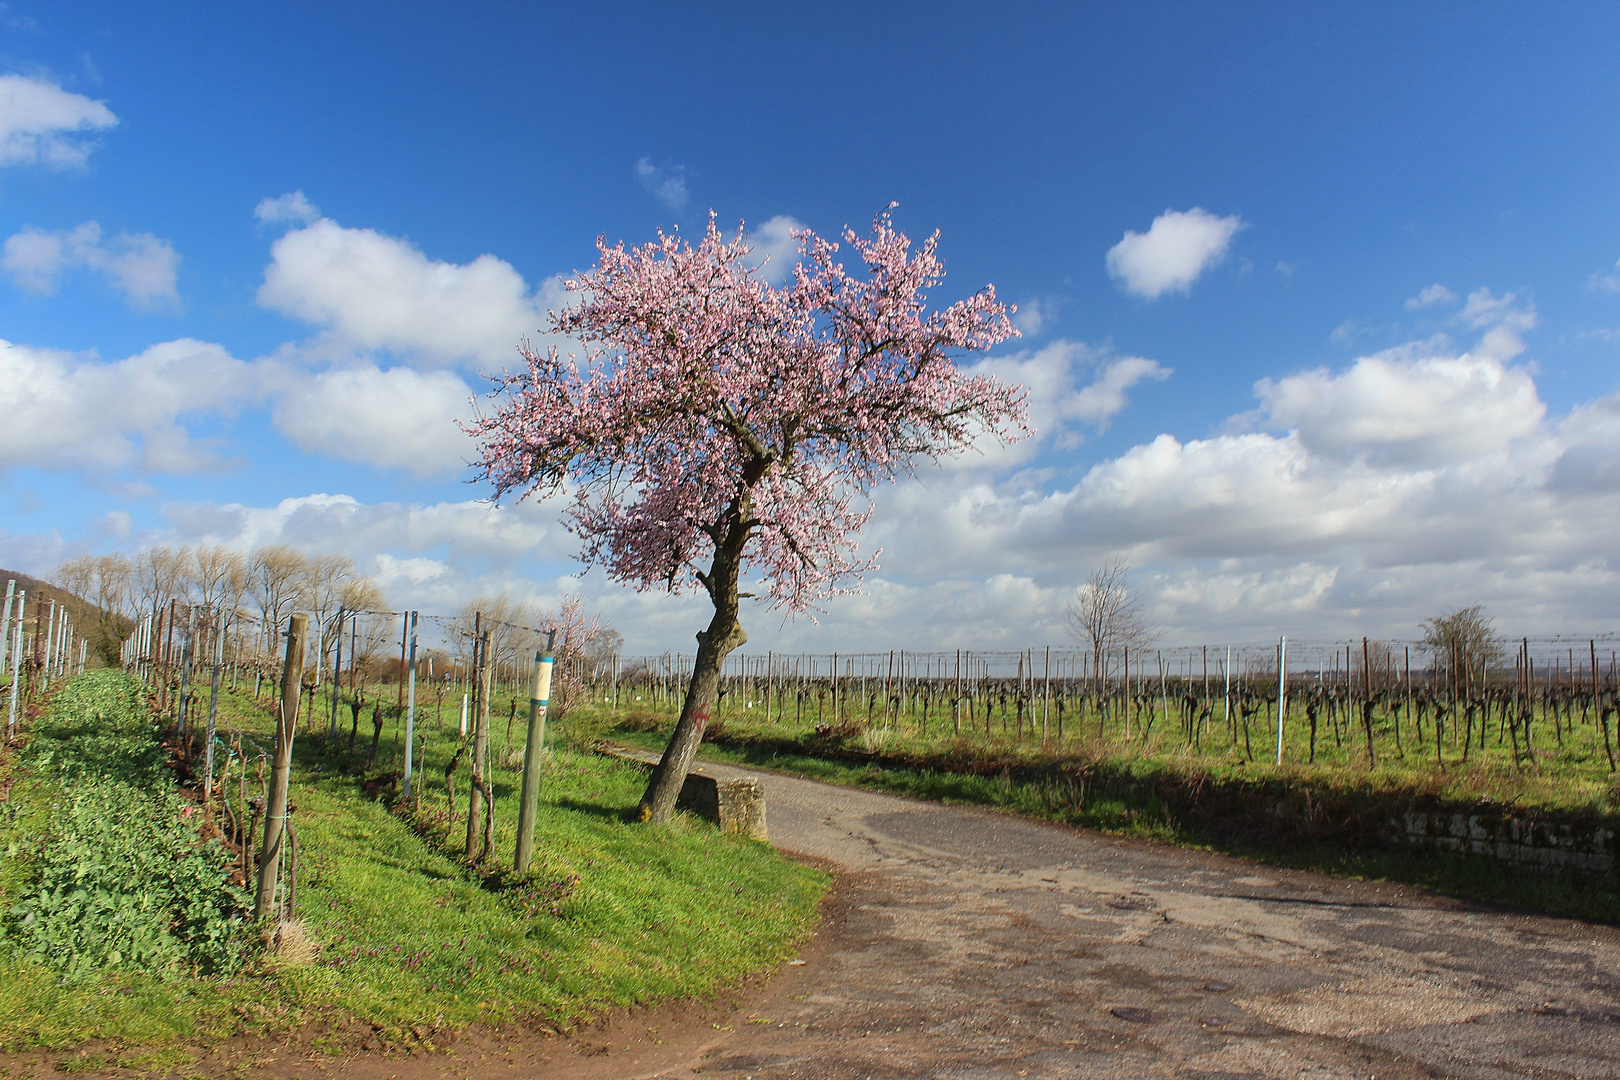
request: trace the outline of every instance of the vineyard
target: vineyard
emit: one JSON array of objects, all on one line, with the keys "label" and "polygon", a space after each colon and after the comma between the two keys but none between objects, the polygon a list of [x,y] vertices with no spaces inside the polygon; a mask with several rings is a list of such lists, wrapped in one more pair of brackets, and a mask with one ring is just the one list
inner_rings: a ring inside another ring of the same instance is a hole
[{"label": "vineyard", "polygon": [[[500,598],[480,598],[444,615],[349,606],[339,589],[323,613],[305,586],[258,612],[171,594],[124,615],[105,671],[61,603],[8,604],[6,700],[16,702],[1,827],[13,852],[0,883],[8,914],[0,962],[17,993],[0,1015],[5,1045],[68,1043],[83,1035],[54,1018],[88,1014],[103,1035],[158,1041],[293,1023],[339,1006],[366,1020],[353,1037],[429,1042],[448,1026],[537,1011],[563,1019],[608,1004],[696,992],[780,957],[807,927],[825,880],[740,840],[715,848],[711,832],[689,821],[654,835],[628,821],[645,773],[588,752],[602,736],[657,749],[669,738],[691,677],[692,655],[626,656],[615,634],[570,597],[559,612],[528,612]],[[1056,820],[1505,899],[1503,876],[1430,855],[1398,864],[1375,854],[1385,822],[1419,807],[1614,826],[1617,652],[1612,638],[1495,640],[1473,654],[1390,640],[1166,647],[730,655],[706,738],[718,756],[934,798],[985,803]],[[521,801],[535,664],[546,647],[554,679],[535,761],[542,776],[532,869],[519,874]],[[284,847],[268,847],[285,686],[296,698]],[[1526,900],[1545,908],[1612,918],[1612,893],[1574,886]],[[254,930],[250,900],[267,879],[266,923]],[[211,989],[193,996],[168,994],[176,978]],[[268,615],[297,606],[316,612],[277,624]],[[715,887],[734,917],[714,917]],[[131,992],[108,998],[109,978]]]},{"label": "vineyard", "polygon": [[[686,818],[654,833],[629,821],[645,770],[594,755],[566,738],[548,737],[533,824],[534,862],[523,874],[513,867],[526,734],[508,680],[496,681],[496,630],[479,614],[465,672],[443,654],[462,682],[426,678],[430,649],[421,649],[418,693],[380,658],[368,668],[345,643],[341,665],[316,683],[320,642],[315,636],[292,702],[277,692],[289,663],[271,664],[258,626],[216,608],[167,602],[127,639],[163,643],[121,670],[36,665],[33,610],[22,640],[18,724],[0,759],[0,963],[0,1050],[110,1040],[105,1066],[148,1067],[234,1035],[263,1039],[319,1021],[327,1054],[388,1046],[432,1049],[471,1025],[567,1026],[610,1006],[701,994],[783,960],[808,931],[828,878],[755,842],[717,836],[711,826]],[[281,717],[296,703],[296,738],[289,743],[284,845],[269,845]],[[414,719],[415,789],[404,787],[405,736]],[[254,922],[255,883],[271,880],[264,922]]]},{"label": "vineyard", "polygon": [[[1099,674],[1089,653],[1046,648],[1021,651],[735,656],[727,664],[717,716],[720,730],[773,730],[792,736],[835,734],[862,749],[982,748],[1033,755],[1085,751],[1242,763],[1454,775],[1463,783],[1488,779],[1499,795],[1577,802],[1607,797],[1615,769],[1616,664],[1610,638],[1573,640],[1524,638],[1505,669],[1467,672],[1436,667],[1416,643],[1359,641],[1175,648],[1105,657]],[[678,707],[688,658],[667,655],[617,660],[613,671],[590,670],[592,696],[620,708],[663,713]]]}]

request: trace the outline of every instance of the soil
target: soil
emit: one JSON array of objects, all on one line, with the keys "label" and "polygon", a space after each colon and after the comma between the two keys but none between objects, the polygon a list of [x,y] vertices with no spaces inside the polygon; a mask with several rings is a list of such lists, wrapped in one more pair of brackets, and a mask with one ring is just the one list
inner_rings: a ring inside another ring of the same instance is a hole
[{"label": "soil", "polygon": [[[859,1078],[1169,1077],[1474,1078],[1620,1077],[1620,932],[1611,927],[1489,909],[1386,884],[1347,882],[1201,852],[1112,837],[967,807],[943,806],[772,774],[703,765],[712,775],[755,775],[765,786],[772,838],[781,848],[839,870],[820,928],[794,965],[710,999],[614,1013],[598,1025],[563,1035],[535,1029],[478,1030],[407,1056],[360,1049],[332,1056],[315,1048],[336,1033],[303,1031],[281,1044],[245,1041],[208,1051],[184,1076],[410,1078],[473,1077],[845,1080]],[[0,1060],[13,1076],[66,1069],[97,1075],[92,1048],[80,1059],[59,1054]]]}]

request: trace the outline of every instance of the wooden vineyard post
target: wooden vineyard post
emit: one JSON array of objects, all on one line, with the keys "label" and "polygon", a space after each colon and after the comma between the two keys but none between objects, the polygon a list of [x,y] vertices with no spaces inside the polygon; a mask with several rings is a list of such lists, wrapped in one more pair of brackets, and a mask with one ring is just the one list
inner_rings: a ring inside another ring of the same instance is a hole
[{"label": "wooden vineyard post", "polygon": [[172,667],[172,654],[174,622],[177,609],[177,600],[171,597],[165,632],[165,638],[163,646],[162,677],[160,705],[160,712],[167,715],[170,699],[170,683]]},{"label": "wooden vineyard post", "polygon": [[1278,659],[1279,663],[1277,701],[1278,718],[1277,727],[1276,764],[1280,766],[1283,760],[1284,732],[1287,702],[1286,697],[1286,635],[1279,639]]},{"label": "wooden vineyard post", "polygon": [[290,617],[279,704],[277,737],[274,750],[273,768],[267,802],[264,833],[260,853],[254,908],[255,922],[268,916],[273,903],[285,829],[291,755],[300,700],[307,631],[307,615],[295,614]]},{"label": "wooden vineyard post", "polygon": [[477,851],[481,815],[485,812],[485,772],[484,761],[487,745],[491,666],[489,660],[490,631],[480,631],[475,647],[474,690],[475,699],[473,743],[470,763],[471,771],[467,833],[464,858],[470,863],[481,857]]},{"label": "wooden vineyard post", "polygon": [[542,767],[545,725],[553,672],[555,634],[549,631],[545,651],[536,653],[534,678],[532,685],[517,831],[517,844],[514,860],[514,870],[520,874],[528,869],[534,848],[534,829]]},{"label": "wooden vineyard post", "polygon": [[1045,646],[1045,652],[1043,682],[1042,733],[1043,746],[1047,743],[1049,738],[1048,719],[1050,707],[1051,673],[1051,667],[1050,646]]},{"label": "wooden vineyard post", "polygon": [[1605,749],[1611,772],[1616,772],[1615,757],[1611,743],[1607,712],[1600,701],[1598,665],[1595,652],[1595,639],[1589,642],[1591,661],[1591,680],[1594,712],[1599,715]]},{"label": "wooden vineyard post", "polygon": [[341,605],[336,618],[335,648],[329,693],[329,720],[328,739],[336,740],[338,731],[338,718],[343,652],[343,633],[346,614],[345,610]]},{"label": "wooden vineyard post", "polygon": [[1362,642],[1363,664],[1363,692],[1362,713],[1368,752],[1369,768],[1376,768],[1376,758],[1372,722],[1372,713],[1373,709],[1369,643],[1365,636]]},{"label": "wooden vineyard post", "polygon": [[212,668],[209,712],[206,726],[204,806],[209,806],[211,802],[213,777],[214,751],[225,637],[225,622],[222,609],[220,616]]},{"label": "wooden vineyard post", "polygon": [[410,626],[410,613],[406,612],[402,614],[402,630],[400,660],[396,707],[402,713],[404,706],[405,684],[405,672]]}]

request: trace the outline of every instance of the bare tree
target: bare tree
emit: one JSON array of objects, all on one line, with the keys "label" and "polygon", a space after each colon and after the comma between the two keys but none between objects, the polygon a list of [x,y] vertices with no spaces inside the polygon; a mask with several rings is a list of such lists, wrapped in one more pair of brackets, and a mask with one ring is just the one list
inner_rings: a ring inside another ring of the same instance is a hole
[{"label": "bare tree", "polygon": [[67,592],[88,602],[94,602],[96,577],[95,561],[93,556],[79,556],[64,562],[58,566],[53,576],[54,583]]},{"label": "bare tree", "polygon": [[1086,582],[1078,587],[1065,608],[1065,623],[1072,636],[1092,649],[1093,672],[1099,680],[1103,677],[1105,660],[1122,649],[1142,647],[1158,637],[1158,630],[1149,627],[1141,610],[1140,598],[1129,585],[1129,562],[1115,555],[1094,568]]},{"label": "bare tree", "polygon": [[548,633],[555,633],[554,651],[555,661],[552,689],[552,715],[560,717],[580,696],[594,669],[604,654],[609,655],[622,644],[622,636],[601,621],[600,616],[585,612],[582,595],[565,593],[558,611],[542,610],[536,611],[536,626],[542,638]]},{"label": "bare tree", "polygon": [[126,615],[130,600],[131,562],[121,554],[95,556],[80,556],[63,563],[55,572],[54,580],[63,589],[95,607],[95,630],[91,637],[97,655],[108,663],[117,663],[126,628],[122,621]]},{"label": "bare tree", "polygon": [[133,563],[124,555],[115,553],[96,557],[95,562],[96,584],[96,603],[103,611],[119,617],[129,617],[135,614],[133,607],[132,580],[134,568]]},{"label": "bare tree", "polygon": [[204,545],[187,552],[185,574],[194,600],[201,606],[211,611],[221,610],[230,597],[233,579],[241,579],[245,561],[239,552],[221,545]]},{"label": "bare tree", "polygon": [[295,549],[281,545],[272,545],[258,549],[253,553],[249,567],[249,592],[256,604],[265,632],[265,651],[274,655],[280,625],[297,600],[300,583],[308,564],[307,557]]},{"label": "bare tree", "polygon": [[325,555],[309,559],[299,582],[299,598],[314,620],[319,660],[316,667],[316,684],[320,683],[335,643],[338,613],[347,607],[344,599],[346,587],[358,577],[353,561],[345,555]]},{"label": "bare tree", "polygon": [[142,611],[158,612],[170,599],[180,595],[182,583],[182,572],[189,555],[188,549],[175,550],[167,547],[155,547],[143,552],[136,560],[134,570],[134,587]]},{"label": "bare tree", "polygon": [[490,662],[500,665],[513,665],[534,646],[535,639],[528,612],[507,593],[496,596],[482,596],[462,604],[453,623],[456,633],[456,653],[458,660],[470,666],[472,659],[473,635],[475,620],[481,629],[490,631]]},{"label": "bare tree", "polygon": [[1483,676],[1486,666],[1502,663],[1505,656],[1504,645],[1494,632],[1494,619],[1484,614],[1482,605],[1477,604],[1424,620],[1423,644],[1434,658],[1436,664],[1464,682],[1470,682]]}]

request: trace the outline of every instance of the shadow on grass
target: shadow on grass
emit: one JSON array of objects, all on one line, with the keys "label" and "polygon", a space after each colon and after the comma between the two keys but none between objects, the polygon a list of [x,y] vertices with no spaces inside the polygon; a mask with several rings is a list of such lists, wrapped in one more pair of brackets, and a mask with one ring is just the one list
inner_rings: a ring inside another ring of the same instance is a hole
[{"label": "shadow on grass", "polygon": [[621,807],[608,806],[567,797],[563,797],[551,802],[553,806],[597,817],[602,819],[632,824],[638,820],[639,806]]}]

